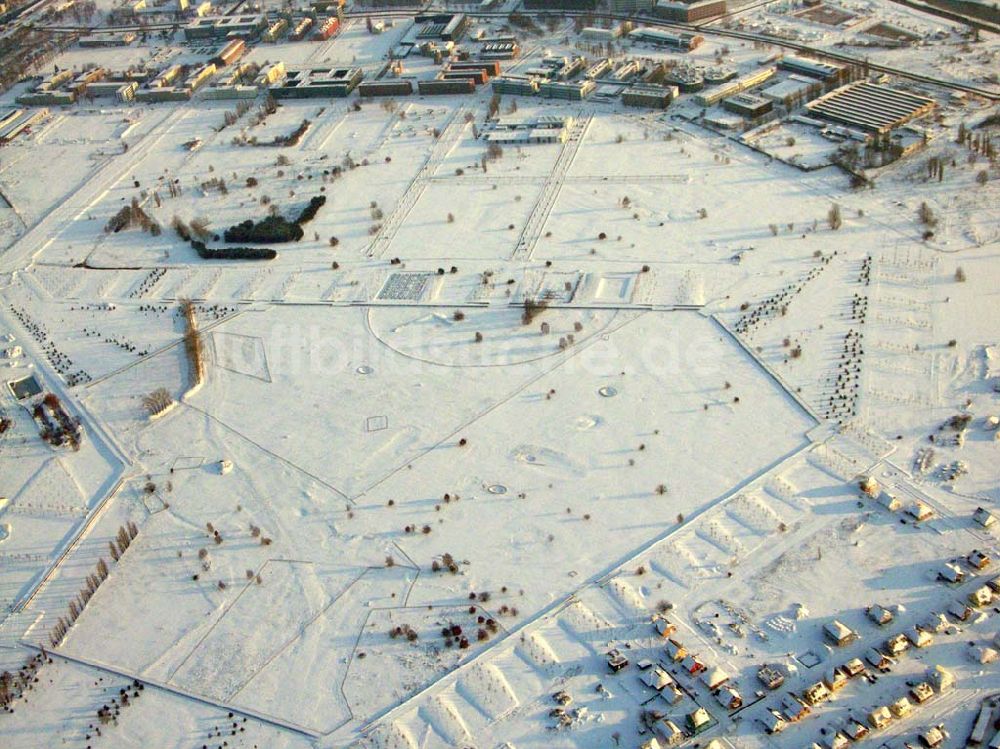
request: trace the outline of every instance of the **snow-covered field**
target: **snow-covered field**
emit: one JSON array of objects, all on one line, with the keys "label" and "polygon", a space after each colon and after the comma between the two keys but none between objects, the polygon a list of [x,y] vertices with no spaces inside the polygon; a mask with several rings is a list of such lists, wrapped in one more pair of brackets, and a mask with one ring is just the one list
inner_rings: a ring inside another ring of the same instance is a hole
[{"label": "snow-covered field", "polygon": [[[0,745],[8,747],[356,747],[365,749],[651,747],[651,738],[711,749],[845,749],[850,744],[901,749],[940,724],[943,749],[965,747],[982,699],[1000,692],[993,593],[1000,492],[1000,343],[996,297],[1000,226],[995,99],[889,77],[939,102],[919,149],[885,166],[868,166],[860,189],[833,163],[844,138],[804,121],[778,121],[747,136],[718,130],[687,94],[663,113],[602,102],[502,97],[500,117],[572,116],[564,141],[486,148],[488,86],[471,96],[283,100],[270,112],[261,96],[245,112],[226,101],[59,107],[0,150],[0,671],[25,674],[0,681]],[[997,36],[882,1],[754,4],[700,29],[707,41],[688,56],[615,41],[612,55],[755,71],[778,46],[714,33],[713,28],[769,33],[950,83],[996,89]],[[380,69],[413,22],[402,18],[377,35],[356,15],[333,40],[254,45],[249,60]],[[316,197],[326,202],[272,261],[203,260],[180,234],[191,231],[220,248],[226,228],[276,214],[292,220]],[[55,61],[62,68],[202,61],[209,52],[156,35],[155,43],[92,51],[73,47]],[[524,71],[553,54],[595,53],[566,20],[551,20],[552,34],[518,33],[525,55],[505,68]],[[812,687],[857,657],[865,669],[821,700]],[[417,53],[403,61],[405,74],[429,78],[438,65]],[[108,222],[129,208],[147,223],[113,231]],[[837,646],[824,629],[836,620],[856,635]],[[757,675],[765,663],[785,680],[772,690]],[[502,33],[501,21],[478,19],[471,32]],[[879,728],[872,712],[895,703],[896,715]],[[612,648],[629,661],[619,672],[608,667]],[[764,730],[779,712],[789,721],[778,734]],[[926,702],[910,694],[931,683]]]}]

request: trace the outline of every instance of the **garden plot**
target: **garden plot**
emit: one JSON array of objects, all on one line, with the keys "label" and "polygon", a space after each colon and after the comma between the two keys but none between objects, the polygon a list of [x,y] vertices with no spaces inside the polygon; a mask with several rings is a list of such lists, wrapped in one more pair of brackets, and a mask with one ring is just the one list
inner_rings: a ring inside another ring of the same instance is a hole
[{"label": "garden plot", "polygon": [[[30,725],[24,728],[10,726],[5,735],[5,747],[12,749],[36,749],[41,734],[55,745],[86,745],[87,741],[114,743],[135,741],[147,746],[202,746],[211,733],[233,749],[252,749],[255,745],[278,749],[306,749],[312,743],[304,737],[243,716],[229,716],[228,711],[145,685],[139,692],[131,679],[109,674],[103,670],[55,658],[40,668],[37,676],[50,688],[33,690],[30,700]],[[116,720],[102,726],[99,738],[94,732],[97,711],[104,705],[121,698],[121,690],[128,690],[129,705],[121,708]],[[163,733],[165,716],[169,716],[172,743],[166,745]],[[13,651],[20,657],[24,652]],[[235,722],[235,735],[231,733]]]},{"label": "garden plot", "polygon": [[[347,550],[335,529],[343,507],[338,496],[322,484],[240,438],[193,409],[181,409],[148,428],[136,445],[144,452],[155,492],[164,499],[164,508],[141,522],[139,535],[124,557],[128,564],[116,564],[64,644],[69,652],[100,659],[162,680],[176,676],[191,690],[207,694],[232,693],[259,670],[284,641],[277,641],[276,630],[289,637],[369,565],[381,565],[386,551],[376,542],[369,551]],[[232,639],[223,636],[233,625],[240,630],[244,647],[253,647],[253,660],[242,663],[228,647]],[[146,608],[154,598],[163,604],[153,616],[139,620],[122,613]],[[329,558],[350,558],[354,567],[329,567]],[[231,460],[232,469],[222,474],[219,459]],[[174,460],[179,454],[190,458],[185,465]],[[301,563],[281,566],[288,559]]]},{"label": "garden plot", "polygon": [[[334,568],[306,563],[269,561],[253,573],[261,575],[262,583],[249,578],[239,586],[240,591],[223,614],[170,674],[170,682],[177,686],[227,701],[244,688],[255,676],[287,647],[309,623],[322,614],[357,578],[357,568]],[[254,690],[250,690],[243,699],[252,706]],[[345,632],[342,637],[349,642],[352,632]]]},{"label": "garden plot", "polygon": [[[411,568],[396,567],[365,570],[314,616],[293,631],[284,633],[276,640],[280,646],[262,668],[231,696],[235,704],[250,707],[323,732],[332,731],[354,718],[361,719],[365,713],[354,713],[351,698],[368,701],[384,698],[383,685],[411,677],[407,661],[381,662],[372,680],[348,682],[348,668],[353,675],[357,666],[369,678],[372,671],[365,671],[369,650],[359,649],[359,642],[364,635],[365,622],[382,608],[396,605],[403,599],[415,573]],[[385,632],[379,631],[381,637],[389,640]],[[372,684],[380,687],[371,693]]]},{"label": "garden plot", "polygon": [[[496,591],[502,587],[519,588],[527,570],[548,580],[548,597],[577,586],[647,541],[675,526],[677,516],[701,509],[744,479],[805,444],[803,433],[814,424],[747,360],[726,344],[703,318],[683,313],[644,316],[614,328],[501,405],[457,433],[443,447],[425,454],[413,468],[393,474],[366,495],[365,504],[394,519],[396,528],[430,526],[429,535],[403,533],[399,543],[422,566],[446,550],[471,562],[453,588]],[[511,601],[522,611],[537,608],[546,598],[524,585],[524,598]],[[584,530],[591,525],[600,528],[606,542],[594,550]],[[763,439],[758,426],[763,418],[776,427]],[[470,523],[477,527],[477,547],[468,547]],[[430,602],[419,583],[412,600]],[[706,444],[715,458],[704,463]],[[456,476],[455,461],[467,467]],[[419,474],[428,478],[416,485],[413,478]],[[462,501],[441,501],[446,494]],[[396,509],[383,507],[391,497]]]},{"label": "garden plot", "polygon": [[510,258],[519,234],[532,211],[540,192],[541,184],[508,184],[466,180],[462,176],[446,181],[430,181],[395,233],[384,255],[406,259],[446,258],[456,260],[501,260]]},{"label": "garden plot", "polygon": [[[477,387],[459,366],[480,356],[471,328],[462,338],[438,335],[427,341],[408,330],[401,338],[407,344],[443,349],[448,363],[428,363],[412,356],[405,346],[398,351],[362,329],[366,312],[312,308],[281,308],[262,313],[250,313],[223,324],[218,331],[262,338],[272,382],[268,383],[212,368],[208,382],[193,402],[230,427],[351,495],[448,438],[454,431],[559,361],[559,355],[538,365],[520,364],[515,357],[510,365],[478,368]],[[518,313],[496,312],[492,329],[484,326],[484,334],[500,339],[523,335]],[[386,415],[391,428],[373,433],[364,431],[366,417]],[[254,407],[281,393],[297,392],[280,410]],[[320,418],[328,437],[311,441],[303,426],[318,423]],[[547,350],[558,354],[557,341],[551,338]],[[427,409],[428,399],[435,399],[435,409]],[[389,317],[402,322],[407,317]]]},{"label": "garden plot", "polygon": [[[449,606],[394,608],[374,611],[368,616],[352,657],[350,670],[344,683],[344,692],[355,715],[371,715],[393,706],[454,669],[486,647],[490,634],[485,624],[477,622],[478,617],[492,618],[487,607],[461,605]],[[386,687],[374,694],[369,686],[377,681]],[[442,634],[445,627],[456,634],[446,637]],[[479,630],[485,634],[483,641],[478,639]],[[465,646],[459,645],[464,638]]]}]

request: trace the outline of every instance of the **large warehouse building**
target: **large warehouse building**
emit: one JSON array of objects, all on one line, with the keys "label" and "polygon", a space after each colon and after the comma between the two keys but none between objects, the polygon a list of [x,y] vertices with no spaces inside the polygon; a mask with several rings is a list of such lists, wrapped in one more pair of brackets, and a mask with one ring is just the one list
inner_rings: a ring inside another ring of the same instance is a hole
[{"label": "large warehouse building", "polygon": [[862,82],[841,87],[807,104],[807,108],[814,114],[828,120],[866,131],[881,134],[932,111],[937,105],[932,99],[876,84]]},{"label": "large warehouse building", "polygon": [[659,0],[654,8],[655,15],[670,20],[682,22],[691,22],[724,15],[726,11],[726,0],[697,0],[693,2],[684,2],[676,0]]}]

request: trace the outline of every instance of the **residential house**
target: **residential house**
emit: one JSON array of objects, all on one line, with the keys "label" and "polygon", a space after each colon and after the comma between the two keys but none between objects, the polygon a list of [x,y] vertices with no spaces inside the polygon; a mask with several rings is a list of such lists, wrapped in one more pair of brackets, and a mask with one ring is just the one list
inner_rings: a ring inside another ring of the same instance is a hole
[{"label": "residential house", "polygon": [[670,660],[674,662],[682,661],[687,655],[687,649],[680,643],[673,639],[668,639],[664,647],[666,653]]},{"label": "residential house", "polygon": [[831,697],[831,692],[823,682],[817,682],[807,687],[803,692],[803,698],[808,705],[813,706],[825,701]]},{"label": "residential house", "polygon": [[700,660],[698,656],[688,654],[681,662],[681,667],[685,669],[689,674],[693,676],[705,671],[707,667],[705,663]]},{"label": "residential house", "polygon": [[989,605],[992,602],[993,596],[992,592],[988,586],[984,585],[972,591],[968,596],[968,600],[971,605],[977,607],[981,607]]},{"label": "residential house", "polygon": [[758,669],[757,673],[757,677],[760,682],[769,689],[773,690],[778,688],[783,684],[785,679],[784,675],[778,668],[765,664]]},{"label": "residential house", "polygon": [[917,704],[922,704],[933,697],[934,693],[933,688],[926,682],[919,682],[911,688],[909,694]]},{"label": "residential house", "polygon": [[640,676],[640,680],[647,686],[658,691],[670,684],[675,680],[660,666],[656,666],[643,672]]},{"label": "residential house", "polygon": [[878,706],[868,714],[868,721],[871,727],[877,730],[884,728],[891,723],[892,715],[888,707],[884,706]]},{"label": "residential house", "polygon": [[876,604],[867,608],[866,613],[870,620],[879,625],[883,626],[893,621],[893,613],[886,608],[878,604]]},{"label": "residential house", "polygon": [[910,643],[905,634],[901,633],[887,639],[884,645],[887,653],[891,656],[897,656],[909,649]]},{"label": "residential house", "polygon": [[841,668],[850,678],[852,678],[865,672],[865,667],[860,658],[853,658],[845,663]]},{"label": "residential house", "polygon": [[687,715],[687,723],[693,734],[696,734],[709,728],[712,722],[710,714],[703,707],[699,707]]},{"label": "residential house", "polygon": [[843,646],[857,639],[859,635],[838,620],[834,620],[824,625],[824,632],[828,639],[834,644],[838,646]]},{"label": "residential house", "polygon": [[716,667],[705,671],[702,675],[702,679],[706,685],[710,690],[716,690],[729,680],[729,675],[722,668]]},{"label": "residential house", "polygon": [[970,554],[966,557],[966,561],[972,569],[981,570],[987,567],[991,564],[991,558],[981,550],[976,549],[969,553]]},{"label": "residential house", "polygon": [[903,718],[909,715],[912,710],[912,705],[908,699],[905,696],[898,699],[890,705],[890,709],[893,715],[897,718]]},{"label": "residential house", "polygon": [[730,686],[726,686],[718,691],[715,695],[717,701],[727,710],[735,710],[743,706],[743,701],[742,697],[738,690]]},{"label": "residential house", "polygon": [[770,734],[776,734],[781,732],[787,726],[787,722],[780,714],[773,710],[767,710],[762,717],[762,721],[765,727],[766,732]]}]

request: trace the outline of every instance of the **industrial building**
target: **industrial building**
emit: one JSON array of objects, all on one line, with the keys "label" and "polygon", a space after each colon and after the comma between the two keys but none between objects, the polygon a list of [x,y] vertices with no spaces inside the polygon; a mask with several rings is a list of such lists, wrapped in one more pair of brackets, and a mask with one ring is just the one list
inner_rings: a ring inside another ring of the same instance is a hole
[{"label": "industrial building", "polygon": [[90,83],[86,86],[85,93],[88,98],[102,98],[113,97],[117,102],[124,103],[134,100],[136,91],[138,88],[138,81],[108,80]]},{"label": "industrial building", "polygon": [[772,111],[773,107],[773,101],[764,97],[746,93],[740,93],[722,100],[722,105],[725,110],[735,113],[747,118],[755,119],[764,115]]},{"label": "industrial building", "polygon": [[563,142],[567,139],[569,130],[573,124],[573,118],[568,116],[542,115],[536,117],[513,119],[505,119],[496,122],[482,134],[482,138],[490,143],[511,144],[553,143]]},{"label": "industrial building", "polygon": [[610,28],[586,27],[580,32],[580,37],[588,41],[603,42],[611,42],[616,40],[620,37],[622,32],[620,23]]},{"label": "industrial building", "polygon": [[513,75],[509,74],[495,78],[492,82],[492,89],[495,93],[503,95],[506,94],[532,96],[538,94],[539,83],[539,79],[521,75]]},{"label": "industrial building", "polygon": [[883,134],[915,118],[928,114],[936,107],[936,102],[932,99],[876,84],[862,82],[841,87],[807,104],[810,113],[825,119],[872,133]]},{"label": "industrial building", "polygon": [[702,72],[693,66],[679,66],[674,68],[665,70],[662,79],[664,83],[677,86],[682,93],[693,93],[704,89],[705,81]]},{"label": "industrial building", "polygon": [[475,89],[475,83],[472,78],[464,77],[447,79],[441,77],[433,79],[417,81],[419,95],[460,95],[473,93]]},{"label": "industrial building", "polygon": [[844,70],[842,66],[797,56],[784,56],[777,62],[780,69],[826,81],[836,78],[842,74]]},{"label": "industrial building", "polygon": [[636,83],[625,89],[622,94],[622,101],[626,106],[630,106],[657,109],[666,109],[670,102],[674,100],[679,94],[679,89],[675,86],[663,86],[654,84]]},{"label": "industrial building", "polygon": [[661,30],[643,27],[629,32],[629,40],[633,42],[644,43],[683,52],[691,51],[698,47],[704,40],[703,36],[681,32],[677,34]]},{"label": "industrial building", "polygon": [[612,13],[621,14],[629,14],[648,13],[652,11],[654,0],[609,0],[609,9]]},{"label": "industrial building", "polygon": [[246,50],[246,43],[241,39],[234,39],[221,48],[213,60],[219,67],[232,64],[245,54]]},{"label": "industrial building", "polygon": [[786,79],[770,86],[759,92],[761,96],[790,109],[817,96],[821,93],[822,84],[815,79],[797,74],[793,74]]},{"label": "industrial building", "polygon": [[195,19],[184,28],[185,39],[192,40],[214,39],[228,37],[255,38],[267,27],[267,18],[261,14],[248,14],[246,15],[220,16],[210,16]]},{"label": "industrial building", "polygon": [[669,20],[683,22],[692,22],[724,15],[727,9],[726,0],[700,0],[689,3],[676,0],[659,0],[653,9],[655,15]]},{"label": "industrial building", "polygon": [[550,81],[542,81],[539,86],[539,94],[545,97],[563,99],[575,101],[581,101],[587,98],[595,89],[596,85],[593,81],[587,80],[571,82],[563,81]]},{"label": "industrial building", "polygon": [[316,28],[311,37],[314,41],[323,41],[328,39],[335,35],[340,29],[340,21],[339,17],[333,16],[327,18],[323,23]]},{"label": "industrial building", "polygon": [[286,74],[286,69],[283,61],[279,61],[266,64],[259,72],[254,82],[259,87],[270,86],[284,79]]},{"label": "industrial building", "polygon": [[520,48],[516,41],[511,40],[509,41],[492,41],[483,43],[479,51],[478,55],[480,59],[489,60],[502,60],[513,59],[519,56]]},{"label": "industrial building", "polygon": [[346,97],[356,88],[363,78],[362,68],[339,68],[319,67],[288,70],[284,81],[271,87],[270,91],[275,98],[301,98]]},{"label": "industrial building", "polygon": [[695,97],[696,103],[703,107],[711,106],[729,97],[733,96],[761,83],[774,76],[776,69],[772,67],[766,67],[742,77],[714,87],[702,93]]},{"label": "industrial building", "polygon": [[43,107],[35,110],[13,109],[7,111],[0,119],[0,142],[7,142],[49,115],[49,110]]},{"label": "industrial building", "polygon": [[524,0],[523,7],[527,10],[561,10],[592,11],[596,10],[598,6],[598,0]]},{"label": "industrial building", "polygon": [[461,13],[455,14],[430,14],[418,15],[414,18],[414,22],[417,27],[416,38],[421,40],[434,39],[457,42],[463,38],[470,22],[467,16]]},{"label": "industrial building", "polygon": [[113,47],[119,47],[128,46],[136,40],[137,36],[134,32],[95,32],[95,33],[81,37],[78,42],[81,47],[88,48]]},{"label": "industrial building", "polygon": [[289,25],[287,20],[283,18],[279,18],[268,26],[262,35],[262,40],[268,42],[276,42],[287,30]]},{"label": "industrial building", "polygon": [[410,95],[413,90],[412,82],[407,79],[385,79],[387,80],[365,81],[360,83],[357,90],[361,97],[400,96]]}]

